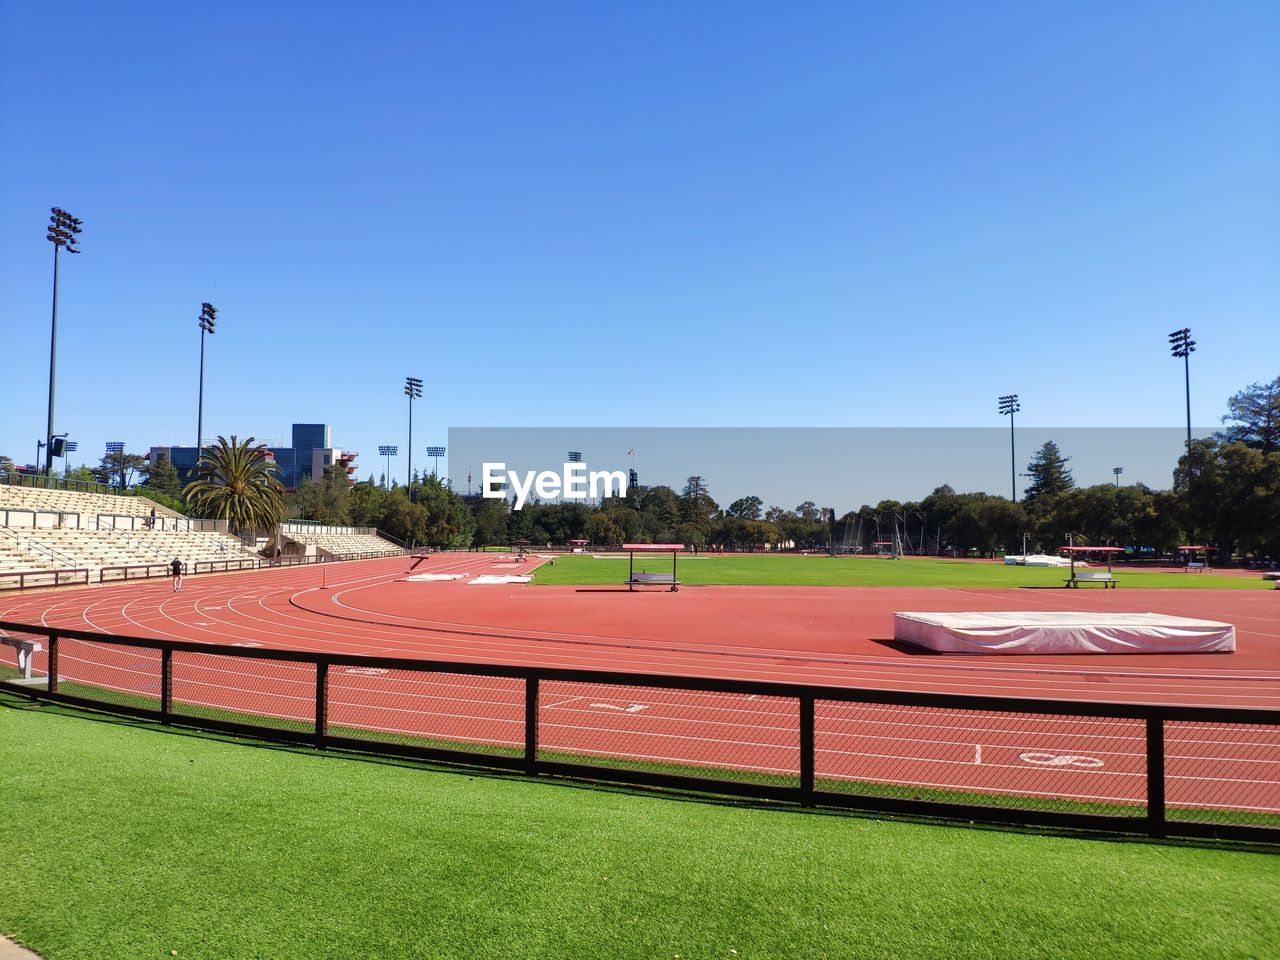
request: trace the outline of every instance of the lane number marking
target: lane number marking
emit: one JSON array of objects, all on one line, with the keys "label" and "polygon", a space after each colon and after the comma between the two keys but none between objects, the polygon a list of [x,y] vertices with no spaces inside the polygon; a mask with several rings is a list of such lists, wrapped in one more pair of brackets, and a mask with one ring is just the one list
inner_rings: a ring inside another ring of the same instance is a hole
[{"label": "lane number marking", "polygon": [[1056,767],[1074,767],[1086,769],[1096,769],[1104,766],[1104,761],[1095,757],[1076,755],[1060,755],[1035,751],[1021,753],[1018,758],[1023,762],[1038,765]]},{"label": "lane number marking", "polygon": [[589,707],[629,713],[634,714],[647,709],[648,705],[644,704],[634,704],[624,707],[613,704],[603,703],[591,703]]}]

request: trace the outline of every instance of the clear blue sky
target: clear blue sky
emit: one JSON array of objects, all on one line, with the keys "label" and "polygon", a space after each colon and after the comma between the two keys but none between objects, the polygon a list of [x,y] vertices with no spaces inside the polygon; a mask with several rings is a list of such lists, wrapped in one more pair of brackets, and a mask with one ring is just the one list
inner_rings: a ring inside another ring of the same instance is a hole
[{"label": "clear blue sky", "polygon": [[51,258],[42,226],[55,203],[84,218],[83,252],[62,270],[57,421],[92,462],[108,439],[136,448],[195,439],[199,303],[209,299],[221,310],[207,365],[205,432],[285,436],[291,421],[328,421],[337,445],[361,452],[362,475],[381,471],[378,443],[405,443],[404,375],[422,376],[427,396],[415,409],[415,460],[452,425],[997,425],[995,395],[1019,391],[1025,425],[1181,425],[1181,365],[1168,357],[1164,334],[1186,324],[1200,342],[1191,373],[1196,423],[1213,424],[1231,392],[1280,374],[1280,7],[1274,3],[432,3],[11,4],[0,7],[0,451],[26,463],[45,427]]}]

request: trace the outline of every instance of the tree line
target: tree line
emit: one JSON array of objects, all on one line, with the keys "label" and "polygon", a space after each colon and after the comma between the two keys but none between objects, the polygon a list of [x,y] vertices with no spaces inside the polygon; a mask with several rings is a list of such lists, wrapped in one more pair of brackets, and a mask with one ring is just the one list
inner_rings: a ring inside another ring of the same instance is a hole
[{"label": "tree line", "polygon": [[373,478],[353,484],[339,465],[288,495],[274,482],[272,467],[252,441],[221,439],[207,454],[196,481],[182,489],[174,466],[163,459],[150,464],[136,454],[109,453],[87,478],[127,486],[132,475],[143,476],[142,493],[194,516],[221,516],[232,520],[233,529],[266,529],[285,517],[342,525],[373,526],[408,544],[453,548],[507,544],[517,540],[558,545],[577,538],[602,547],[624,543],[680,543],[692,548],[733,551],[778,549],[905,552],[950,555],[992,555],[1003,550],[1052,551],[1071,539],[1079,545],[1116,546],[1167,554],[1183,544],[1208,544],[1219,562],[1231,557],[1280,558],[1280,377],[1268,383],[1251,385],[1228,400],[1223,430],[1206,439],[1192,441],[1178,462],[1168,489],[1158,491],[1140,484],[1077,486],[1071,476],[1070,457],[1053,442],[1044,443],[1026,466],[1030,481],[1020,502],[986,492],[959,492],[944,484],[919,501],[886,500],[841,514],[808,500],[792,508],[765,505],[759,496],[740,497],[722,508],[704,477],[692,474],[679,490],[663,485],[639,486],[599,502],[531,502],[516,511],[509,500],[461,496],[435,475],[416,475],[408,486],[380,486]]}]

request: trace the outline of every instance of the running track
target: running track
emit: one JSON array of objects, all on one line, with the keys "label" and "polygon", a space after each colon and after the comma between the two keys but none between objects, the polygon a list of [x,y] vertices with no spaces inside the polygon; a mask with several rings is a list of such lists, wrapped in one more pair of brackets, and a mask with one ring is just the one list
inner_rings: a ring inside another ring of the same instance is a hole
[{"label": "running track", "polygon": [[[763,587],[688,588],[677,594],[588,588],[405,582],[406,560],[394,559],[189,579],[181,595],[160,580],[1,599],[0,618],[147,637],[373,655],[975,694],[1219,706],[1280,707],[1280,596],[1268,591],[1075,591]],[[1133,721],[818,702],[818,777],[830,780],[875,780],[903,791],[924,787],[1124,803],[1141,802],[1145,786],[1142,724]],[[798,771],[799,744],[792,700],[555,682],[544,684],[539,706],[542,748],[613,758],[787,775]],[[1153,611],[1226,620],[1237,626],[1239,652],[1229,655],[956,658],[905,653],[889,641],[892,610],[1028,609]],[[523,688],[515,679],[356,671],[331,676],[331,723],[392,735],[436,736],[503,753],[518,751],[523,731]],[[1280,728],[1174,723],[1168,729],[1169,803],[1280,814]],[[175,699],[192,709],[220,706],[304,722],[312,718],[313,672],[305,665],[190,655],[175,658]],[[60,674],[127,693],[156,694],[158,654],[96,644],[63,642]],[[510,573],[514,565],[490,554],[441,554],[418,567],[415,573]]]}]

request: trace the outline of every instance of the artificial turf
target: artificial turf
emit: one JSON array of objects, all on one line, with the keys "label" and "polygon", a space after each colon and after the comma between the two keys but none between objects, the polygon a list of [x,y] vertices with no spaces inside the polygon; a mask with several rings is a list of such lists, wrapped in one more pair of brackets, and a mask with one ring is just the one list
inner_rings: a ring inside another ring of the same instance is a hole
[{"label": "artificial turf", "polygon": [[1280,859],[1269,852],[927,824],[545,782],[241,742],[96,716],[0,694],[0,931],[56,958],[239,957],[797,957],[1261,957],[1280,943]]},{"label": "artificial turf", "polygon": [[[677,575],[683,583],[698,584],[1000,588],[1029,587],[1062,587],[1070,572],[1062,568],[1007,566],[999,562],[907,557],[892,559],[790,555],[722,555],[681,556],[677,563]],[[629,565],[627,556],[563,555],[535,570],[535,584],[618,584],[626,581]],[[1129,588],[1274,589],[1274,584],[1255,577],[1149,571],[1119,567],[1116,571],[1117,589]],[[671,556],[636,556],[635,569],[639,572],[671,572]],[[1104,589],[1098,585],[1082,589]]]}]

